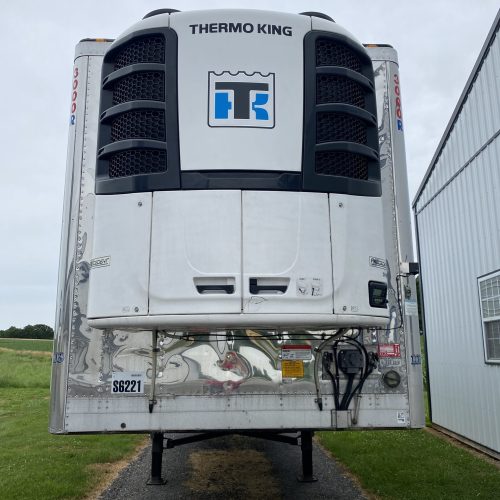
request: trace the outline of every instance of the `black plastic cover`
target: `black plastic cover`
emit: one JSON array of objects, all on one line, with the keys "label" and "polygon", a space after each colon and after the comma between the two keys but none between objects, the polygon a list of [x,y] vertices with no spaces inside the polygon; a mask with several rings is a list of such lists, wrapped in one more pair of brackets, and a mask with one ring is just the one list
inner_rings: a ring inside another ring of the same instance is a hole
[{"label": "black plastic cover", "polygon": [[312,31],[304,37],[304,125],[302,170],[303,174],[303,190],[308,191],[328,192],[364,196],[381,196],[379,145],[376,100],[372,62],[364,48],[344,35],[330,32]]},{"label": "black plastic cover", "polygon": [[368,283],[369,301],[370,307],[381,308],[387,308],[387,284],[382,282],[371,281]]},{"label": "black plastic cover", "polygon": [[96,194],[116,194],[180,188],[180,171],[177,106],[177,35],[171,28],[153,28],[134,32],[123,38],[105,54],[103,63],[97,162],[96,173]]}]

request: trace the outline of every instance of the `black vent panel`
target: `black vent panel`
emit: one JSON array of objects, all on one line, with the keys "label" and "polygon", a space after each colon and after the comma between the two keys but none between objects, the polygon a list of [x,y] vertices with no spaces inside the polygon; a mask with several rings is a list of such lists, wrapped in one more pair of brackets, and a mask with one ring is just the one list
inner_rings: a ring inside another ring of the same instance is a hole
[{"label": "black vent panel", "polygon": [[104,56],[102,75],[99,139],[96,170],[96,194],[115,194],[174,189],[180,188],[180,168],[178,130],[177,89],[177,34],[169,27],[157,27],[129,33],[123,38],[117,40]]},{"label": "black vent panel", "polygon": [[149,174],[158,173],[166,171],[167,159],[167,155],[166,151],[141,149],[139,150],[130,150],[119,152],[111,156],[109,160],[109,177],[114,178],[130,176],[142,174]]},{"label": "black vent panel", "polygon": [[316,143],[334,142],[343,141],[365,144],[367,143],[367,124],[360,119],[351,115],[339,113],[328,113],[317,113],[316,136]]},{"label": "black vent panel", "polygon": [[132,101],[141,100],[165,101],[165,88],[164,73],[160,72],[139,72],[132,74],[117,81],[113,87],[113,105],[119,104]]},{"label": "black vent panel", "polygon": [[117,54],[114,61],[114,69],[116,70],[133,64],[146,63],[156,63],[161,64],[165,63],[165,40],[163,36],[146,36],[131,40]]},{"label": "black vent panel", "polygon": [[361,180],[368,180],[368,158],[358,154],[340,151],[324,151],[316,153],[315,164],[315,172],[320,175],[332,176],[336,176]]},{"label": "black vent panel", "polygon": [[305,190],[349,194],[359,196],[381,196],[380,170],[376,99],[372,61],[364,48],[356,42],[341,34],[317,31],[311,31],[304,37],[304,78],[305,98],[304,109],[303,186]]},{"label": "black vent panel", "polygon": [[341,42],[327,38],[319,38],[316,43],[316,66],[337,66],[347,68],[357,72],[361,72],[362,64],[359,55]]},{"label": "black vent panel", "polygon": [[137,110],[124,113],[111,121],[111,142],[129,139],[146,139],[162,141],[166,141],[166,136],[165,115],[163,110]]},{"label": "black vent panel", "polygon": [[346,103],[361,108],[365,108],[365,91],[359,83],[346,77],[328,74],[318,74],[316,82],[316,104],[337,103]]}]

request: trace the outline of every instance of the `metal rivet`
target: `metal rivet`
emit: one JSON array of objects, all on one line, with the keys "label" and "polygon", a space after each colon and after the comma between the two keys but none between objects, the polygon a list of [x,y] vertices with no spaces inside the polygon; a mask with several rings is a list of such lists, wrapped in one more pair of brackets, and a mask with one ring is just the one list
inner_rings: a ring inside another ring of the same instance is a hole
[{"label": "metal rivet", "polygon": [[142,205],[142,201],[139,201],[138,204],[139,207],[143,206]]},{"label": "metal rivet", "polygon": [[343,311],[346,311],[347,310],[347,306],[343,306]]},{"label": "metal rivet", "polygon": [[135,312],[139,312],[139,307],[135,307],[134,310]]},{"label": "metal rivet", "polygon": [[344,206],[342,202],[338,204],[339,208],[343,208],[343,206]]}]

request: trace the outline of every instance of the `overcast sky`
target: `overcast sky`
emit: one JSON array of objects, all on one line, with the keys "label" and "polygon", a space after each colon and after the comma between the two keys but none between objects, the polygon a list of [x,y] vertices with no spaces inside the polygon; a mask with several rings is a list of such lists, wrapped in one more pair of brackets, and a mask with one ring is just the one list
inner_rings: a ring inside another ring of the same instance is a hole
[{"label": "overcast sky", "polygon": [[0,185],[0,329],[28,324],[43,323],[53,326],[54,320],[61,218],[74,47],[80,39],[88,37],[114,38],[153,9],[169,7],[184,10],[231,7],[262,9],[293,12],[318,11],[329,15],[365,43],[389,43],[399,52],[410,195],[413,199],[495,17],[499,4],[498,0],[421,0],[417,2],[380,0],[323,1],[319,0],[287,1],[238,0],[232,1],[145,1],[129,0],[39,1],[18,0],[14,2],[3,2],[0,20],[1,74],[0,154],[2,179]]}]

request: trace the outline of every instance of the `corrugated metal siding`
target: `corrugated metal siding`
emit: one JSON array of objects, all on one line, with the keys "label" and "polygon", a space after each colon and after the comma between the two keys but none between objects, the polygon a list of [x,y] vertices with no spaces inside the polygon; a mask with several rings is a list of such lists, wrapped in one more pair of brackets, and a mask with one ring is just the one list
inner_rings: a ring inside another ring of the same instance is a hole
[{"label": "corrugated metal siding", "polygon": [[416,202],[416,211],[420,211],[445,185],[500,129],[500,37],[497,32],[478,74],[473,84],[446,142],[443,147],[430,177]]},{"label": "corrugated metal siding", "polygon": [[446,141],[442,145],[414,204],[418,228],[421,277],[423,287],[433,422],[500,453],[500,364],[485,364],[483,336],[477,278],[500,269],[500,40],[497,15],[497,32],[491,34],[489,48],[464,100]]},{"label": "corrugated metal siding", "polygon": [[494,450],[500,452],[500,365],[485,364],[477,278],[500,268],[500,166],[500,138],[497,138],[472,161],[417,217],[420,240],[421,275],[425,300],[425,313],[432,400],[433,422]]}]

